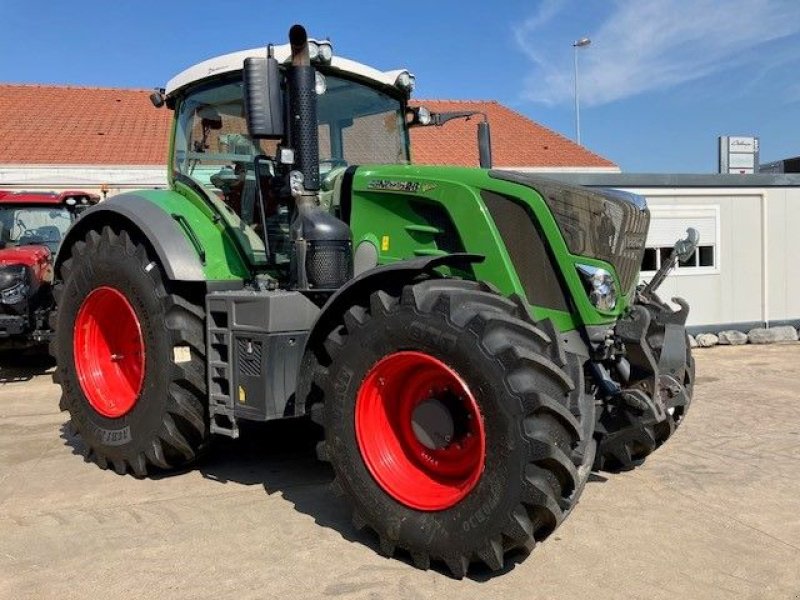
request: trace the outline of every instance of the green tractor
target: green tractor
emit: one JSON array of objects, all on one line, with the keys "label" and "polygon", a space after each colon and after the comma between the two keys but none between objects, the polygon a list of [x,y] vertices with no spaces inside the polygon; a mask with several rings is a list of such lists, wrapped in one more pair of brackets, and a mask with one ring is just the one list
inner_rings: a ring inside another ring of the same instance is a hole
[{"label": "green tractor", "polygon": [[677,244],[671,260],[649,287],[636,287],[650,216],[643,198],[615,191],[592,191],[525,174],[491,169],[488,124],[478,126],[482,169],[409,165],[409,126],[440,125],[464,113],[433,114],[408,104],[415,78],[406,70],[385,72],[333,55],[330,42],[309,39],[301,26],[292,27],[288,44],[216,57],[180,73],[150,99],[174,112],[167,189],[120,194],[86,211],[69,231],[56,260],[56,380],[62,388],[61,404],[97,465],[136,476],[183,467],[201,457],[215,435],[238,438],[242,422],[309,417],[323,430],[317,454],[334,468],[335,484],[352,503],[354,524],[375,530],[382,554],[403,550],[421,569],[441,560],[456,577],[464,577],[473,561],[501,570],[509,552],[527,551],[554,531],[575,506],[592,468],[625,469],[637,464],[671,435],[691,403],[694,370],[685,332],[686,304],[675,312],[654,293],[670,266],[694,251],[695,235]]}]

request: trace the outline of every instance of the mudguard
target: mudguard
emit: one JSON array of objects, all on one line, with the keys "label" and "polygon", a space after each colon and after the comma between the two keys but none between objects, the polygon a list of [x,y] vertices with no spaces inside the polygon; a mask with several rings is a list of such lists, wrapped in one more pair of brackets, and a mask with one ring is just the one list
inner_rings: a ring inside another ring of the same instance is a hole
[{"label": "mudguard", "polygon": [[296,388],[294,414],[299,416],[305,413],[305,403],[310,390],[314,371],[313,364],[313,349],[324,342],[330,332],[340,320],[344,311],[359,300],[369,296],[375,290],[401,286],[423,275],[438,277],[434,270],[438,267],[464,267],[484,261],[484,256],[470,253],[455,253],[443,256],[423,257],[400,261],[373,268],[355,277],[332,295],[324,305],[313,326],[306,342],[303,360]]},{"label": "mudguard", "polygon": [[432,274],[435,268],[445,266],[465,266],[470,264],[483,262],[484,257],[476,254],[462,253],[455,253],[450,255],[417,258],[395,262],[387,265],[379,266],[364,272],[350,280],[330,297],[323,307],[312,330],[309,340],[311,343],[320,325],[333,316],[341,315],[353,302],[356,297],[362,297],[381,287],[401,285],[424,273]]},{"label": "mudguard", "polygon": [[112,223],[122,221],[138,230],[152,247],[157,256],[167,278],[174,281],[202,282],[206,281],[200,251],[189,242],[180,225],[171,215],[156,204],[134,193],[117,195],[85,211],[69,230],[61,244],[55,263],[56,273],[74,242],[82,240],[88,231]]}]

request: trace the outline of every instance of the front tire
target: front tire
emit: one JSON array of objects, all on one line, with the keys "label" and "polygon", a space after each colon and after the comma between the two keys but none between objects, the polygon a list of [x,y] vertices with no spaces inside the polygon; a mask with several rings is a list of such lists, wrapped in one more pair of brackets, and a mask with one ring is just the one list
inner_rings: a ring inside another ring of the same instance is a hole
[{"label": "front tire", "polygon": [[91,231],[71,248],[72,254],[61,266],[62,281],[56,287],[57,302],[56,335],[52,349],[58,363],[54,378],[62,387],[60,408],[69,412],[73,427],[84,441],[88,459],[92,459],[102,468],[112,467],[120,475],[130,471],[143,478],[151,467],[168,470],[193,462],[208,443],[209,431],[205,394],[204,310],[186,294],[170,293],[164,283],[157,263],[149,258],[144,245],[133,241],[127,232],[116,233],[106,226],[101,232]]},{"label": "front tire", "polygon": [[464,578],[472,561],[481,561],[494,571],[503,567],[507,553],[520,548],[526,552],[556,529],[577,501],[592,465],[594,404],[585,391],[579,359],[564,352],[553,325],[534,326],[523,307],[472,281],[432,280],[405,287],[398,296],[379,290],[372,295],[367,306],[352,306],[324,344],[330,360],[319,379],[324,402],[311,406],[312,417],[324,425],[325,433],[321,454],[334,468],[337,482],[354,506],[354,524],[371,528],[379,535],[381,552],[391,557],[397,548],[409,552],[416,566],[427,569],[431,560],[443,560],[455,577]]}]

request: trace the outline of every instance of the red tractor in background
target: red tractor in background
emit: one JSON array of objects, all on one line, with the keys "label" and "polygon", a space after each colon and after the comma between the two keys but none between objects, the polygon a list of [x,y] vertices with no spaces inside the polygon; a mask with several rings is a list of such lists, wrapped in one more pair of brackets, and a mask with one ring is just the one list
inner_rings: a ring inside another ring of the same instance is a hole
[{"label": "red tractor in background", "polygon": [[67,191],[59,193],[0,190],[0,350],[24,348],[45,348],[52,334],[50,315],[54,305],[51,289],[53,278],[53,263],[64,233],[83,210],[99,201],[99,197],[84,191]]}]

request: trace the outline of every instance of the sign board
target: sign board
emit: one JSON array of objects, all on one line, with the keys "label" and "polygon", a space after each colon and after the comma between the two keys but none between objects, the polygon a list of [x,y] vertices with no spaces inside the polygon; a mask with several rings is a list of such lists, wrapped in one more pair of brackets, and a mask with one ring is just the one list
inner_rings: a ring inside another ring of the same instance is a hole
[{"label": "sign board", "polygon": [[719,136],[719,173],[742,174],[751,174],[759,171],[759,138],[751,136]]}]

